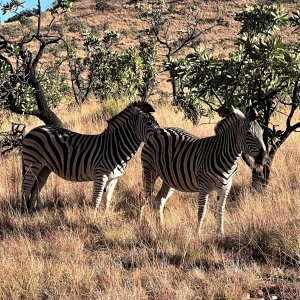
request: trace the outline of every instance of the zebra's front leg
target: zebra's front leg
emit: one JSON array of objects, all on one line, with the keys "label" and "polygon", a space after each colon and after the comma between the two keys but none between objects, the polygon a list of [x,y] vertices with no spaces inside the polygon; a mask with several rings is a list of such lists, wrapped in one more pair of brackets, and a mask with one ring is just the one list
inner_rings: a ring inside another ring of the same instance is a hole
[{"label": "zebra's front leg", "polygon": [[175,191],[174,188],[172,188],[164,182],[163,182],[162,186],[155,200],[155,209],[158,209],[159,206],[159,213],[160,225],[163,226],[164,224],[164,208],[167,201],[173,193]]},{"label": "zebra's front leg", "polygon": [[94,181],[93,192],[93,200],[95,211],[95,217],[97,213],[97,211],[101,202],[104,189],[106,184],[108,180],[108,176],[102,173],[96,173]]},{"label": "zebra's front leg", "polygon": [[105,212],[107,213],[109,210],[110,205],[112,197],[113,192],[118,181],[118,178],[114,178],[110,180],[109,179],[105,187],[103,195],[103,198],[106,204],[106,207]]},{"label": "zebra's front leg", "polygon": [[209,194],[208,192],[201,192],[199,193],[198,204],[198,234],[200,237],[202,230],[203,223],[206,213],[207,209],[207,205]]},{"label": "zebra's front leg", "polygon": [[225,210],[226,200],[230,191],[232,183],[232,181],[230,181],[224,188],[220,190],[218,199],[217,208],[217,216],[218,230],[218,234],[221,236],[225,235],[224,234],[224,216]]}]

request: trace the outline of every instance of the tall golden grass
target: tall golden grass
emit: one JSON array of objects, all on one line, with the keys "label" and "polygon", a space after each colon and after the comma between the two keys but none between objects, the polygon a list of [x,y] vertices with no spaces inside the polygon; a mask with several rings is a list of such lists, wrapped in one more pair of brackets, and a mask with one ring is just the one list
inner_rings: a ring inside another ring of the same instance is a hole
[{"label": "tall golden grass", "polygon": [[[21,175],[21,160],[19,154],[0,159],[0,299],[217,299],[244,299],[261,295],[268,299],[275,295],[280,299],[300,299],[299,269],[300,263],[300,161],[299,135],[295,133],[279,151],[274,162],[270,184],[263,192],[250,190],[250,171],[241,161],[226,208],[225,238],[217,238],[214,213],[216,209],[216,197],[212,194],[201,240],[196,233],[196,194],[175,193],[167,205],[165,229],[160,228],[153,213],[147,211],[145,224],[139,224],[139,214],[142,203],[142,190],[140,152],[133,158],[116,188],[113,198],[112,211],[104,216],[103,209],[95,220],[91,200],[92,183],[72,183],[51,175],[42,193],[39,210],[32,214],[22,214],[19,210]],[[82,110],[69,112],[64,109],[58,112],[68,128],[85,133],[98,133],[106,127],[102,110],[115,112],[115,107],[101,107],[95,102],[83,106]],[[155,115],[161,126],[174,126],[181,127],[199,136],[212,135],[215,121],[195,127],[183,119],[180,113],[176,114],[169,106],[157,107]],[[26,121],[28,130],[38,124],[34,119]]]}]

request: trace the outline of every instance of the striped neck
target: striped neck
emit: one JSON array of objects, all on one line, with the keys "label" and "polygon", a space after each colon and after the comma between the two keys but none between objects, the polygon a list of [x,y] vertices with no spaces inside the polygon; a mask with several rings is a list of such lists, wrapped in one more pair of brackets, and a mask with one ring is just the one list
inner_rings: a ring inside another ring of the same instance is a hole
[{"label": "striped neck", "polygon": [[242,153],[242,138],[239,131],[237,124],[232,124],[231,127],[227,127],[225,131],[224,129],[221,135],[221,133],[215,136],[218,141],[217,147],[218,147],[217,153],[221,160],[228,161],[226,162],[230,165],[235,165],[239,159]]},{"label": "striped neck", "polygon": [[128,162],[134,155],[137,151],[142,141],[139,138],[136,133],[136,129],[129,122],[124,122],[122,125],[106,131],[106,133],[108,136],[107,142],[109,146],[110,144],[111,150],[114,154],[115,159],[117,163],[121,164],[121,162]]},{"label": "striped neck", "polygon": [[106,131],[110,132],[116,130],[117,130],[122,127],[125,126],[127,127],[130,122],[132,127],[134,122],[134,121],[136,117],[135,117],[130,108],[126,108],[126,109],[122,111],[118,114],[113,117],[109,120],[107,121],[108,125]]}]

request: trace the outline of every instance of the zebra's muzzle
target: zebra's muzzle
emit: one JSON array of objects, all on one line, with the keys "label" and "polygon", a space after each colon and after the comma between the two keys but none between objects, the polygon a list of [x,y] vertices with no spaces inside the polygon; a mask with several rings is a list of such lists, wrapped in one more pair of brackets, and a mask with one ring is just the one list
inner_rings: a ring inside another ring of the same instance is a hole
[{"label": "zebra's muzzle", "polygon": [[255,157],[255,163],[260,165],[264,165],[268,160],[269,157],[266,151],[262,148],[261,148],[259,152],[258,156]]}]

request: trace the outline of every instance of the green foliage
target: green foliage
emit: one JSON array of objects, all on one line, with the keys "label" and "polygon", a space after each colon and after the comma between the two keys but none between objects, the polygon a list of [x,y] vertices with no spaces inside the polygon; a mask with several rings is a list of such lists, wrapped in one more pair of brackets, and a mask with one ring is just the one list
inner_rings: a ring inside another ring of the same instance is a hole
[{"label": "green foliage", "polygon": [[[139,51],[131,47],[123,50],[115,50],[114,47],[119,41],[119,33],[114,31],[108,31],[101,39],[90,33],[84,33],[84,45],[87,56],[83,57],[78,56],[75,48],[69,48],[69,63],[72,65],[73,83],[77,85],[77,89],[84,91],[92,90],[101,100],[138,97],[138,95],[146,99],[153,88],[155,80],[156,71],[155,67],[156,57],[156,50],[154,44],[145,42],[141,43]],[[83,95],[82,102],[85,99]]]},{"label": "green foliage", "polygon": [[278,4],[275,4],[270,6],[265,5],[255,6],[248,6],[245,11],[244,11],[235,15],[235,20],[242,23],[241,33],[246,32],[254,34],[263,33],[267,34],[271,33],[275,30],[279,30],[280,27],[287,25],[289,18],[287,13],[283,7]]},{"label": "green foliage", "polygon": [[117,98],[126,96],[131,97],[137,96],[138,92],[138,87],[142,85],[142,62],[141,58],[135,50],[131,48],[125,50],[121,52],[119,52],[109,49],[101,48],[103,49],[98,49],[92,59],[97,64],[94,73],[96,79],[93,86],[96,94],[102,99],[106,99],[110,97]]},{"label": "green foliage", "polygon": [[141,56],[142,64],[142,80],[143,84],[139,86],[139,93],[142,99],[145,100],[149,97],[155,87],[156,83],[156,79],[157,71],[156,67],[157,59],[157,50],[154,42],[152,41],[142,41],[140,42],[139,53],[140,58]]},{"label": "green foliage", "polygon": [[184,112],[185,116],[190,119],[193,123],[197,123],[199,114],[206,115],[210,113],[210,107],[218,104],[215,98],[211,98],[207,104],[207,100],[211,95],[211,91],[216,83],[218,71],[219,67],[216,60],[203,49],[199,48],[195,53],[187,55],[186,59],[178,61],[173,58],[168,64],[167,62],[166,67],[170,72],[170,78],[176,78],[178,85],[178,92],[177,96],[174,100],[174,105]]},{"label": "green foliage", "polygon": [[[183,59],[171,61],[167,66],[171,76],[176,82],[178,90],[173,103],[190,119],[196,124],[201,115],[207,115],[214,111],[222,115],[226,114],[231,106],[251,106],[258,110],[260,122],[263,126],[265,143],[272,146],[274,151],[283,143],[286,138],[299,124],[292,126],[290,122],[295,110],[299,107],[299,91],[298,84],[300,77],[300,47],[298,43],[291,44],[284,40],[285,36],[279,28],[299,29],[300,19],[299,11],[294,12],[291,18],[281,5],[275,5],[250,7],[245,11],[236,15],[236,20],[242,21],[242,28],[237,41],[238,49],[226,59],[212,56],[203,49],[197,50]],[[290,111],[286,129],[278,130],[271,126],[271,117],[284,106]]]},{"label": "green foliage", "polygon": [[25,9],[19,13],[7,19],[5,22],[8,23],[16,21],[21,21],[22,18],[23,20],[29,17],[34,16],[38,14],[38,10],[36,9]]},{"label": "green foliage", "polygon": [[[0,61],[0,83],[1,103],[1,107],[5,109],[9,109],[12,107],[18,108],[23,112],[29,114],[36,108],[35,96],[36,90],[25,80],[19,80],[18,76],[19,76],[25,72],[25,65],[22,65],[20,60],[21,52],[20,45],[8,43],[5,49],[5,51],[10,58],[15,60],[17,65],[19,65],[18,70],[18,74],[15,74],[10,64],[5,61]],[[54,64],[46,67],[47,71],[39,71],[38,81],[39,80],[43,88],[46,100],[50,108],[56,107],[65,95],[69,92],[69,88],[66,76],[60,72],[57,65]],[[24,55],[23,51],[21,55]]]},{"label": "green foliage", "polygon": [[43,73],[40,73],[41,84],[45,93],[46,100],[50,108],[54,108],[58,106],[62,100],[66,98],[67,95],[70,95],[70,88],[66,74],[60,72],[59,68],[54,64],[49,66],[48,65],[47,72]]},{"label": "green foliage", "polygon": [[23,8],[25,3],[24,1],[16,0],[12,0],[2,5],[1,9],[4,15],[8,13],[15,12],[20,8]]},{"label": "green foliage", "polygon": [[[56,107],[60,102],[69,92],[69,87],[65,74],[61,74],[57,71],[59,70],[51,69],[46,73],[40,75],[41,84],[45,93],[45,97],[48,104],[50,108]],[[1,101],[1,107],[9,109],[12,104],[17,107],[20,107],[23,112],[29,114],[35,109],[37,108],[34,96],[35,90],[29,85],[25,82],[17,84],[17,85],[9,95],[12,97],[7,97]],[[9,79],[13,80],[10,70],[7,66],[3,65],[0,69],[1,73],[0,80],[0,84],[3,88],[13,86]]]},{"label": "green foliage", "polygon": [[72,8],[73,4],[73,2],[74,2],[76,1],[68,0],[61,0],[57,1],[58,3],[57,8],[59,7],[63,9],[64,10],[70,10]]},{"label": "green foliage", "polygon": [[294,11],[290,19],[292,26],[294,26],[295,29],[298,30],[300,29],[300,10],[296,10],[295,13]]}]

